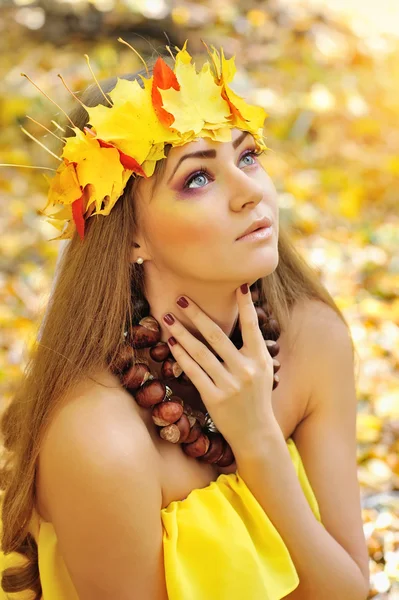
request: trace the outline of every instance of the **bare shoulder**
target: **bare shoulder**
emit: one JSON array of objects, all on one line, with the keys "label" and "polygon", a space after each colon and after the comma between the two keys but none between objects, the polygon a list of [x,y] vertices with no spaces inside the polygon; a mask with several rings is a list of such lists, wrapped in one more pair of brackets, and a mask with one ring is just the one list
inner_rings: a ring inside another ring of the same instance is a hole
[{"label": "bare shoulder", "polygon": [[123,600],[131,600],[133,588],[139,597],[158,600],[166,599],[162,549],[162,530],[160,512],[162,495],[156,450],[147,428],[130,397],[120,386],[112,374],[104,374],[94,382],[86,381],[79,384],[55,416],[47,430],[40,452],[39,465],[39,488],[45,497],[46,507],[55,530],[60,550],[79,597],[85,600],[106,600],[117,597]]},{"label": "bare shoulder", "polygon": [[72,411],[82,409],[89,406],[98,407],[103,404],[107,407],[114,403],[117,407],[124,408],[128,405],[125,401],[126,394],[117,377],[108,370],[104,368],[99,370],[79,381],[73,389],[68,392],[61,400],[59,404],[60,410],[64,415]]},{"label": "bare shoulder", "polygon": [[[333,308],[321,300],[314,298],[306,298],[295,304],[291,316],[291,332],[290,337],[291,351],[299,367],[298,371],[303,384],[308,390],[307,395],[309,399],[317,377],[317,359],[326,360],[326,355],[341,351],[343,344],[350,355],[352,345],[349,327],[341,318]],[[307,415],[308,409],[304,414]]]},{"label": "bare shoulder", "polygon": [[299,345],[304,353],[309,344],[309,340],[313,341],[317,339],[321,341],[326,339],[325,333],[334,334],[338,336],[350,337],[350,333],[347,325],[341,318],[333,308],[321,300],[314,298],[305,298],[297,302],[292,309],[290,326],[291,330],[290,341],[292,345]]},{"label": "bare shoulder", "polygon": [[51,464],[55,452],[61,448],[67,440],[76,451],[82,452],[84,456],[91,457],[94,451],[98,453],[98,460],[105,462],[117,458],[119,453],[126,455],[141,453],[145,449],[148,465],[152,465],[151,458],[155,459],[155,448],[148,430],[140,414],[140,409],[128,393],[121,385],[117,377],[105,370],[97,372],[92,378],[86,378],[78,383],[62,400],[46,430],[40,452],[40,467]]},{"label": "bare shoulder", "polygon": [[[309,399],[315,386],[319,385],[318,376],[321,372],[318,367],[319,361],[327,362],[330,355],[332,359],[335,354],[344,351],[348,357],[353,356],[352,340],[349,327],[331,306],[320,300],[313,298],[303,300],[296,305],[292,313],[292,329],[295,334],[295,356],[300,365],[302,379],[306,379],[309,390]],[[306,417],[310,409],[310,403],[305,412]]]}]

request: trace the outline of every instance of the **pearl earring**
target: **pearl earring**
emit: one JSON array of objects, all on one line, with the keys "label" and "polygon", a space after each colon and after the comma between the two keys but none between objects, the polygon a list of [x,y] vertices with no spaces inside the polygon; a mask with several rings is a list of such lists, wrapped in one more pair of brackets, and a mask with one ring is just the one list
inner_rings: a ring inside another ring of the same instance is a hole
[{"label": "pearl earring", "polygon": [[141,264],[145,261],[144,260],[142,257],[139,257],[136,261],[136,263]]}]

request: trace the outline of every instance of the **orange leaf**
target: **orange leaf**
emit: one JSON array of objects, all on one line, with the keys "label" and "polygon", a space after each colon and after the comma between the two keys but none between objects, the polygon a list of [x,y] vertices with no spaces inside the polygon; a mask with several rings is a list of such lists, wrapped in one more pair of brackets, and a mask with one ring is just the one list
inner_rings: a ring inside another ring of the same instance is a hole
[{"label": "orange leaf", "polygon": [[[134,158],[129,156],[121,151],[122,150],[117,149],[119,153],[121,163],[125,169],[131,170],[136,173],[147,178],[147,176],[143,170],[141,166]],[[109,143],[97,138],[98,143],[102,147],[111,148],[115,148],[114,144]]]},{"label": "orange leaf", "polygon": [[141,165],[132,157],[131,157],[119,150],[121,164],[123,165],[125,169],[131,170],[136,173],[146,178],[147,178],[147,176],[143,170]]},{"label": "orange leaf", "polygon": [[171,87],[177,91],[180,91],[180,86],[174,72],[165,62],[161,57],[158,57],[153,70],[152,99],[152,104],[160,122],[168,128],[175,120],[173,115],[172,115],[164,109],[161,95],[158,88],[165,90],[171,88]]},{"label": "orange leaf", "polygon": [[72,203],[72,212],[74,221],[81,240],[85,239],[84,238],[85,221],[83,215],[84,210],[83,209],[83,199],[84,194]]},{"label": "orange leaf", "polygon": [[227,102],[229,105],[231,112],[235,117],[244,121],[246,121],[246,120],[242,115],[239,110],[230,100],[227,94],[226,89],[227,88],[223,87],[221,95]]}]

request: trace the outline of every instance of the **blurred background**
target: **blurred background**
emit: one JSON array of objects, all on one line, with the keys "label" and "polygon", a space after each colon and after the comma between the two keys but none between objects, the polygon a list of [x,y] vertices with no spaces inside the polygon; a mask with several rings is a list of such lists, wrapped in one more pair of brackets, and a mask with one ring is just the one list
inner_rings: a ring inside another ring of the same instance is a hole
[{"label": "blurred background", "polygon": [[[140,69],[142,64],[133,52],[116,40],[120,36],[134,46],[147,61],[165,50],[165,45],[182,47],[185,38],[198,69],[206,59],[201,38],[209,45],[223,46],[227,58],[236,57],[237,74],[232,88],[250,102],[263,106],[269,115],[265,125],[268,170],[278,190],[282,222],[290,223],[297,247],[314,268],[348,320],[357,351],[356,377],[358,396],[358,474],[361,487],[364,528],[369,550],[371,574],[370,598],[398,600],[399,596],[399,117],[399,2],[395,0],[251,0],[185,1],[150,0],[3,0],[0,4],[0,162],[57,167],[57,161],[22,131],[21,127],[47,146],[52,147],[52,136],[26,115],[57,132],[52,120],[62,122],[62,113],[20,74],[24,72],[66,111],[72,107],[71,98],[56,74],[61,73],[73,91],[79,91],[93,81],[84,56],[87,52],[97,79]],[[42,171],[2,167],[0,171],[0,407],[5,408],[23,371],[48,300],[60,242],[47,241],[59,234],[40,214],[46,203],[47,183]]]}]

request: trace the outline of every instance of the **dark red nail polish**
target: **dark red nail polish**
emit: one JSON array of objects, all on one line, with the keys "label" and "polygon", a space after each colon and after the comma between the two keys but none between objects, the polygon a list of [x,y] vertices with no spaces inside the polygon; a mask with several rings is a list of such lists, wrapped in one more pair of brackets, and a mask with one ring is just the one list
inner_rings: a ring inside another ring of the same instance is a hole
[{"label": "dark red nail polish", "polygon": [[248,284],[246,283],[241,285],[241,290],[243,294],[246,294],[248,291]]},{"label": "dark red nail polish", "polygon": [[182,308],[186,308],[188,305],[188,301],[182,296],[177,300],[177,304]]},{"label": "dark red nail polish", "polygon": [[165,322],[169,325],[173,325],[173,324],[175,321],[174,317],[169,313],[167,313],[163,318]]},{"label": "dark red nail polish", "polygon": [[177,341],[173,336],[168,339],[168,343],[172,346],[174,346],[177,342]]}]

